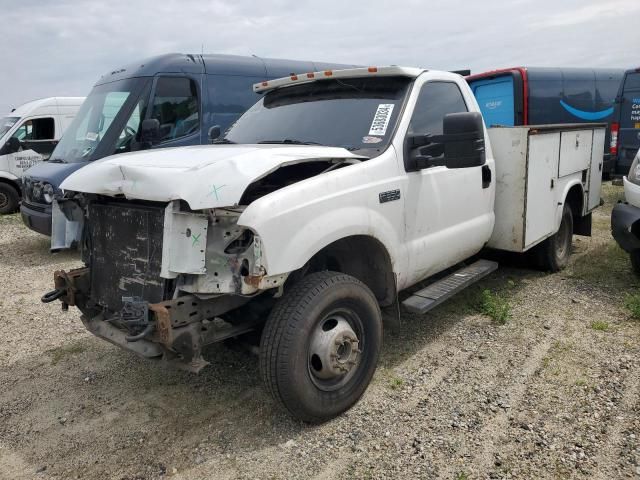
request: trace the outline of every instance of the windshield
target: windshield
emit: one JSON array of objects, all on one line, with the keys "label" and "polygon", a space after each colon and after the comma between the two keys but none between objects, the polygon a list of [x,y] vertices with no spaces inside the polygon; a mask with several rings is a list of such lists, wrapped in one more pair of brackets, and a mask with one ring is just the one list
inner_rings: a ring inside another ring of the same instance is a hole
[{"label": "windshield", "polygon": [[82,105],[76,116],[51,155],[51,161],[62,161],[70,163],[95,160],[104,148],[100,148],[105,141],[110,143],[109,150],[107,154],[129,151],[129,146],[137,134],[149,94],[150,79],[142,78],[132,78],[96,86],[91,92]]},{"label": "windshield", "polygon": [[19,117],[7,117],[9,116],[0,118],[0,139],[12,128],[19,119]]},{"label": "windshield", "polygon": [[374,156],[385,149],[391,138],[411,79],[403,77],[371,77],[363,78],[324,80],[278,89],[268,93],[232,125],[221,142],[247,144],[266,143],[315,144],[344,147],[350,150],[370,150],[367,155]]}]

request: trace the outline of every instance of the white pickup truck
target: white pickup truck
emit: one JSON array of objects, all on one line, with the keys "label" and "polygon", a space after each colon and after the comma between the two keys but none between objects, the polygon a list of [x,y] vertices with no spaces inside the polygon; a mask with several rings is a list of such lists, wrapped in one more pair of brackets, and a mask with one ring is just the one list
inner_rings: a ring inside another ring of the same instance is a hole
[{"label": "white pickup truck", "polygon": [[268,389],[292,414],[308,423],[326,420],[351,407],[364,392],[374,373],[382,341],[381,307],[396,303],[399,292],[448,269],[453,273],[408,297],[403,303],[410,311],[424,313],[497,266],[485,260],[463,264],[486,247],[519,252],[535,248],[542,268],[556,272],[567,263],[573,233],[590,235],[590,211],[599,204],[604,125],[485,128],[475,98],[461,75],[402,67],[374,67],[311,73],[258,83],[253,88],[264,96],[212,145],[141,152],[106,158],[72,174],[61,186],[65,193],[54,202],[52,249],[57,250],[78,241],[86,267],[54,274],[55,287],[42,301],[62,300],[64,309],[73,304],[81,310],[83,323],[94,334],[146,358],[163,359],[197,372],[204,365],[203,346],[252,331],[261,331],[260,368]]}]

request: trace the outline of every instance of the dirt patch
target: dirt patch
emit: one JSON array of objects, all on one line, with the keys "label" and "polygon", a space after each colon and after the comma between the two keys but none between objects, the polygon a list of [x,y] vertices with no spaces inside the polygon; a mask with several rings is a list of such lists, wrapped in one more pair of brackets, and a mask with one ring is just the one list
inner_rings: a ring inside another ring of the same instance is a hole
[{"label": "dirt patch", "polygon": [[211,364],[199,376],[177,372],[140,359],[86,333],[75,311],[61,312],[57,304],[42,305],[38,298],[51,287],[53,270],[79,265],[76,254],[49,254],[47,239],[25,229],[16,216],[0,217],[0,271],[6,290],[0,304],[0,324],[5,328],[0,343],[0,477],[56,479],[255,478],[634,478],[640,475],[640,320],[633,319],[624,302],[639,289],[627,258],[609,236],[609,213],[622,188],[605,186],[606,205],[595,213],[593,238],[575,237],[572,262],[564,272],[552,275],[506,265],[473,288],[424,316],[386,312],[385,340],[379,369],[363,398],[351,411],[321,426],[307,426],[293,420],[271,401],[259,381],[257,358],[244,350],[217,345],[206,352]]}]

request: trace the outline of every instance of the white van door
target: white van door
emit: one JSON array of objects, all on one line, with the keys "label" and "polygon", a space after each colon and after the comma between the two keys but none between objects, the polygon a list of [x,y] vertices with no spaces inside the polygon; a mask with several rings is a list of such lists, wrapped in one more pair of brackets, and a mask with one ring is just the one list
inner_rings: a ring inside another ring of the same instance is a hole
[{"label": "white van door", "polygon": [[56,127],[54,117],[42,117],[40,118],[30,118],[23,120],[21,125],[10,135],[20,141],[20,147],[18,151],[8,154],[6,162],[8,166],[9,172],[18,177],[21,177],[23,172],[40,162],[49,158],[58,141],[55,138]]}]

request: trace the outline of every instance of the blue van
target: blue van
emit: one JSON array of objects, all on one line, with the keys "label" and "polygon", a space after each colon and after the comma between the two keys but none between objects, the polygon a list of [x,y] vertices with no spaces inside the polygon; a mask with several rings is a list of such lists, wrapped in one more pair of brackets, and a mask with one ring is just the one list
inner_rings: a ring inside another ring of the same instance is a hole
[{"label": "blue van", "polygon": [[612,123],[611,148],[612,155],[615,159],[617,175],[627,175],[634,158],[640,147],[640,68],[625,71],[615,102],[614,118]]},{"label": "blue van", "polygon": [[[91,162],[110,155],[150,148],[159,148],[208,143],[210,131],[219,133],[228,127],[258,99],[252,88],[253,83],[298,73],[352,67],[348,65],[224,55],[167,54],[147,59],[112,71],[101,77],[95,85],[51,155],[49,161],[35,166],[26,171],[23,177],[23,199],[21,207],[22,218],[27,227],[45,235],[51,235],[51,203],[61,183],[67,176]],[[143,135],[144,125],[150,121],[155,128],[152,140]]]},{"label": "blue van", "polygon": [[609,124],[606,133],[603,157],[603,175],[615,174],[614,158],[610,153],[611,123],[614,117],[614,103],[625,69],[609,68],[547,68],[515,67],[471,75],[466,77],[478,102],[487,126],[496,125],[509,126],[600,122]]}]

